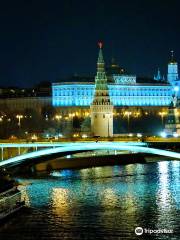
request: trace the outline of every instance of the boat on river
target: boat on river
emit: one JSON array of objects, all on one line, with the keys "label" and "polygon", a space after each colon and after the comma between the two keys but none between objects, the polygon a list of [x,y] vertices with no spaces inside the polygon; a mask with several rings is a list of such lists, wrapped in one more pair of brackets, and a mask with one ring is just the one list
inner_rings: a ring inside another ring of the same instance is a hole
[{"label": "boat on river", "polygon": [[12,214],[18,211],[23,207],[25,206],[25,202],[22,198],[23,193],[22,195],[23,189],[22,191],[18,183],[13,179],[10,176],[6,171],[5,169],[0,169],[0,221]]},{"label": "boat on river", "polygon": [[25,206],[25,202],[26,201],[22,200],[22,194],[20,190],[15,186],[5,191],[0,193],[0,220],[2,220],[12,214],[18,211]]}]

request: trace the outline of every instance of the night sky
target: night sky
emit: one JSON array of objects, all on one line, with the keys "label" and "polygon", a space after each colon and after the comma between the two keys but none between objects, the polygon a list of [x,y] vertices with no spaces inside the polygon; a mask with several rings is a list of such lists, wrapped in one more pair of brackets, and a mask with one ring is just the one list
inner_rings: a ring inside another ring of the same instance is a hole
[{"label": "night sky", "polygon": [[0,85],[5,86],[12,85],[28,87],[41,81],[54,81],[68,77],[74,74],[85,75],[94,75],[96,71],[96,63],[98,51],[97,42],[101,39],[104,43],[104,55],[106,63],[110,62],[111,58],[114,57],[120,66],[124,67],[128,72],[142,76],[152,76],[159,66],[166,75],[166,68],[169,57],[169,51],[174,49],[176,58],[180,63],[180,1],[176,0],[139,0],[111,1],[104,0],[90,1],[86,0],[82,1],[74,0],[25,0],[7,0],[0,3]]}]

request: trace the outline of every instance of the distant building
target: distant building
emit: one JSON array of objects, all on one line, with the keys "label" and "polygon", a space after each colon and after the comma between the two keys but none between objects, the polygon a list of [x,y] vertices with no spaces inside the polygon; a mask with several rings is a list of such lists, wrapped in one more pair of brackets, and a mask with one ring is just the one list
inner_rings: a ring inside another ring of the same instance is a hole
[{"label": "distant building", "polygon": [[19,111],[22,112],[25,110],[29,109],[33,109],[37,111],[37,112],[41,112],[42,108],[46,107],[47,106],[52,106],[52,98],[50,97],[16,97],[12,98],[4,98],[0,99],[0,110],[6,111],[17,112]]},{"label": "distant building", "polygon": [[165,77],[161,75],[161,73],[158,67],[157,75],[154,75],[154,80],[159,81],[165,81]]},{"label": "distant building", "polygon": [[111,63],[106,69],[105,68],[107,77],[109,83],[124,84],[131,84],[136,83],[136,75],[130,75],[126,72],[124,68],[120,67],[119,66],[115,61],[115,60],[113,57]]},{"label": "distant building", "polygon": [[49,82],[43,82],[32,88],[21,88],[15,87],[1,88],[0,91],[0,110],[11,111],[17,112],[18,111],[23,111],[27,109],[34,109],[38,111],[39,112],[41,112],[42,108],[48,106],[52,106],[51,89],[51,83]]}]

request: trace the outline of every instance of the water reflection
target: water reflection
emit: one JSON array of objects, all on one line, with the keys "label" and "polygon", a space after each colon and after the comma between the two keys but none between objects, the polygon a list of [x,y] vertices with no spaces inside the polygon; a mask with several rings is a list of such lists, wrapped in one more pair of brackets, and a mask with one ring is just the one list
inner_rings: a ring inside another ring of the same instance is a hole
[{"label": "water reflection", "polygon": [[104,190],[101,197],[102,199],[102,206],[106,208],[111,207],[116,207],[116,206],[118,202],[118,197],[115,192],[112,188],[108,188]]},{"label": "water reflection", "polygon": [[174,200],[173,192],[172,190],[176,181],[173,175],[175,171],[172,170],[172,163],[167,161],[168,162],[163,161],[165,162],[159,162],[158,165],[158,176],[159,174],[158,183],[158,189],[156,195],[157,213],[158,211],[157,218],[157,227],[159,228],[174,229],[175,227],[173,223],[173,220],[176,215],[176,204]]},{"label": "water reflection", "polygon": [[156,200],[159,210],[161,211],[165,210],[165,209],[170,207],[171,194],[169,188],[169,184],[170,180],[169,177],[169,173],[168,168],[169,162],[160,162],[158,163],[159,179],[159,184],[157,194],[157,200]]},{"label": "water reflection", "polygon": [[175,201],[177,209],[180,210],[180,198],[177,197],[180,195],[180,183],[179,185],[180,181],[180,161],[172,161],[171,164],[172,165],[171,167],[172,169],[176,169],[176,171],[172,171],[172,180],[170,180],[174,183],[172,184],[171,185],[171,189],[174,201]]},{"label": "water reflection", "polygon": [[[29,199],[30,206],[37,210],[26,216],[26,222],[19,215],[13,224],[9,223],[8,232],[0,228],[0,239],[22,239],[20,229],[25,229],[24,239],[31,240],[36,240],[36,234],[33,235],[28,233],[36,233],[37,230],[43,234],[44,239],[113,239],[137,239],[134,233],[134,228],[138,226],[149,228],[167,228],[172,229],[176,232],[179,225],[179,201],[180,197],[179,184],[179,162],[172,161],[148,164],[137,164],[124,166],[104,167],[99,167],[73,171],[67,170],[52,172],[51,175],[44,178],[31,179],[32,184],[27,186],[27,195]],[[153,239],[170,239],[169,236],[161,235]],[[175,233],[173,240],[178,240],[178,235]],[[141,239],[148,239],[148,236],[142,236]]]},{"label": "water reflection", "polygon": [[53,212],[60,216],[62,216],[68,213],[69,209],[69,204],[68,195],[69,191],[68,189],[60,188],[53,188],[52,193],[52,208]]}]

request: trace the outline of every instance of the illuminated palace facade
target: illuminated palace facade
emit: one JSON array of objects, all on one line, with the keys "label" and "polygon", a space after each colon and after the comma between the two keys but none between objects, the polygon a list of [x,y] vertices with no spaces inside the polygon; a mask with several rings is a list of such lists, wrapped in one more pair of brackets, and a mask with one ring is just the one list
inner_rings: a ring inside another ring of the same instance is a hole
[{"label": "illuminated palace facade", "polygon": [[[173,90],[172,86],[165,84],[139,84],[135,82],[127,84],[123,83],[119,83],[113,82],[115,83],[109,83],[108,86],[111,100],[114,106],[120,107],[127,106],[136,106],[140,107],[145,106],[168,106],[172,100]],[[75,83],[54,83],[52,87],[52,96],[53,106],[56,107],[86,106],[90,106],[92,102],[94,94],[94,82],[84,83],[78,83],[80,82]]]},{"label": "illuminated palace facade", "polygon": [[[124,72],[124,70],[114,63],[112,63],[110,71],[108,75],[108,87],[111,101],[115,107],[127,107],[125,106],[134,107],[166,107],[170,105],[175,90],[175,86],[179,86],[180,81],[178,75],[178,65],[174,58],[172,53],[171,59],[168,65],[167,81],[164,81],[164,78],[161,78],[159,70],[156,78],[152,81],[147,82],[138,81],[135,75],[129,75]],[[66,82],[52,83],[52,105],[57,108],[61,109],[63,107],[88,107],[92,104],[95,89],[95,85],[93,79],[89,81]],[[108,68],[107,72],[110,70]]]}]

